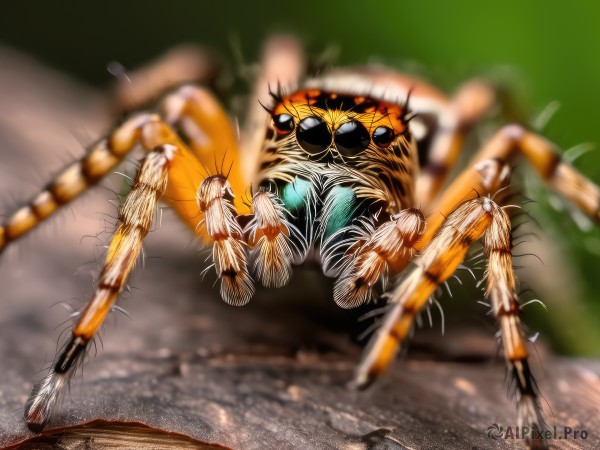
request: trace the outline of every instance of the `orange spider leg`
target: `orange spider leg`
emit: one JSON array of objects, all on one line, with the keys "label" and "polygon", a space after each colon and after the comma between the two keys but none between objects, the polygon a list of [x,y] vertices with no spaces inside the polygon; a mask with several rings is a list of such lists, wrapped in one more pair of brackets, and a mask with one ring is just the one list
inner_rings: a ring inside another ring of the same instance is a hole
[{"label": "orange spider leg", "polygon": [[208,175],[205,169],[195,156],[187,147],[171,127],[158,116],[145,114],[141,118],[135,131],[135,136],[147,151],[161,144],[169,144],[175,146],[178,150],[174,156],[169,173],[169,181],[163,199],[196,234],[204,239],[207,243],[212,242],[206,234],[204,229],[198,226],[201,219],[196,197],[199,186]]},{"label": "orange spider leg", "polygon": [[68,383],[90,340],[94,337],[109,313],[123,287],[128,275],[133,268],[141,249],[143,240],[149,231],[158,201],[166,188],[168,172],[177,149],[170,145],[161,145],[147,155],[130,191],[119,210],[119,224],[107,252],[106,261],[95,292],[72,331],[72,337],[59,355],[49,373],[40,383],[34,386],[25,409],[25,417],[28,427],[33,431],[41,431],[51,415],[61,393]]},{"label": "orange spider leg", "polygon": [[[546,426],[539,402],[536,383],[529,367],[528,360],[528,353],[520,315],[520,307],[519,300],[516,290],[516,281],[512,263],[511,244],[511,227],[510,220],[505,211],[495,205],[493,219],[484,237],[484,249],[487,259],[487,286],[485,294],[491,305],[491,309],[499,324],[505,359],[510,374],[513,378],[514,383],[518,410],[518,424],[521,428],[527,427],[542,431]],[[545,443],[541,437],[528,442],[535,448],[545,448]]]},{"label": "orange spider leg", "polygon": [[[486,196],[464,202],[450,214],[431,242],[416,260],[414,265],[390,295],[391,308],[384,317],[382,325],[371,341],[356,372],[356,384],[360,387],[366,387],[378,378],[388,366],[412,328],[416,315],[425,307],[437,288],[455,272],[474,241],[483,237],[485,253],[487,257],[487,284],[486,297],[490,300],[493,312],[499,322],[506,361],[511,374],[515,377],[520,425],[542,430],[545,425],[535,389],[535,382],[527,364],[528,355],[519,315],[520,309],[516,292],[510,243],[510,220],[504,210]],[[540,448],[544,445],[543,440],[532,443]]]},{"label": "orange spider leg", "polygon": [[[105,138],[93,145],[89,153],[80,160],[73,163],[61,172],[42,192],[38,194],[26,205],[14,212],[0,228],[0,252],[9,244],[33,229],[53,214],[61,207],[72,201],[86,190],[95,185],[120,162],[135,146],[141,137],[144,127],[151,127],[151,123],[161,121],[158,116],[150,114],[141,114],[132,117],[114,130]],[[203,170],[201,165],[189,151],[184,149],[180,140],[172,137],[173,145],[183,150],[177,155],[177,160],[186,160],[177,167],[183,167],[188,174],[187,178],[198,180],[200,174]],[[173,198],[191,198],[194,205],[195,191],[200,183],[195,184],[192,195],[188,192],[184,197],[180,192],[174,192]],[[189,221],[190,213],[180,206],[175,209],[186,219],[193,230],[197,226]],[[197,224],[198,218],[197,207],[195,212]],[[155,144],[164,143],[168,141],[155,142]],[[155,146],[146,146],[149,150]]]},{"label": "orange spider leg", "polygon": [[119,163],[127,155],[134,145],[133,140],[128,136],[128,132],[137,119],[133,118],[123,124],[112,132],[108,137],[98,141],[82,159],[71,164],[58,175],[42,192],[38,194],[30,201],[11,215],[4,224],[0,225],[0,252],[9,244],[34,228],[54,213],[62,206],[70,202],[90,187],[94,185]]},{"label": "orange spider leg", "polygon": [[494,103],[496,95],[493,89],[486,82],[479,80],[472,80],[462,86],[452,99],[450,104],[440,113],[439,122],[427,158],[427,163],[423,168],[417,180],[416,197],[417,205],[431,206],[432,201],[438,194],[450,171],[455,165],[459,155],[464,146],[466,136],[475,123],[486,114]]},{"label": "orange spider leg", "polygon": [[[204,182],[198,193],[198,202],[205,218],[204,228],[213,240],[213,258],[217,272],[221,280],[221,295],[226,302],[236,305],[247,304],[254,292],[254,287],[246,266],[245,245],[241,245],[244,233],[250,238],[251,254],[258,277],[265,286],[280,286],[286,284],[291,275],[291,261],[303,258],[306,252],[305,238],[286,219],[282,204],[274,194],[260,191],[255,194],[251,206],[240,197],[234,197],[232,192],[243,193],[254,182],[258,167],[260,151],[264,143],[265,124],[271,119],[263,107],[271,102],[268,93],[281,87],[294,87],[304,69],[303,51],[297,40],[284,36],[277,36],[266,42],[254,93],[258,100],[249,106],[242,142],[244,146],[238,150],[235,134],[225,113],[206,91],[185,87],[166,100],[164,109],[167,121],[178,124],[189,138],[193,149],[200,160],[208,168],[217,162],[228,171],[227,180],[222,176],[211,177]],[[236,211],[239,215],[253,213],[253,217],[246,230],[242,230],[234,218]]]},{"label": "orange spider leg", "polygon": [[155,60],[131,73],[126,73],[123,68],[116,64],[109,65],[109,70],[120,79],[112,90],[113,108],[116,114],[130,113],[146,106],[153,102],[159,96],[168,90],[186,83],[198,83],[204,85],[208,85],[215,80],[219,72],[221,65],[220,61],[212,53],[201,47],[188,44],[184,44],[171,49]]},{"label": "orange spider leg", "polygon": [[509,161],[520,153],[524,155],[534,169],[546,183],[564,197],[577,205],[583,212],[596,221],[600,221],[600,189],[566,162],[562,161],[554,145],[540,136],[518,125],[510,125],[504,127],[495,134],[475,157],[473,164],[451,184],[427,218],[428,229],[421,240],[415,245],[419,249],[424,248],[431,240],[444,221],[446,216],[455,209],[458,204],[474,197],[495,192],[500,186],[496,177],[490,175],[490,161]]},{"label": "orange spider leg", "polygon": [[[198,88],[184,87],[167,99],[165,106],[167,118],[183,127],[189,137],[195,155],[190,152],[168,124],[157,119],[145,126],[142,136],[142,145],[148,149],[163,142],[175,145],[179,150],[174,157],[164,198],[169,204],[205,243],[213,245],[213,260],[217,274],[221,282],[221,296],[228,304],[241,305],[248,303],[254,294],[254,285],[248,269],[243,231],[236,219],[240,213],[250,212],[250,207],[234,194],[236,186],[239,194],[247,186],[240,173],[240,157],[234,137],[227,117],[218,104],[207,92]],[[215,172],[206,174],[207,164],[212,165],[216,162],[230,166],[221,168],[215,166]],[[208,141],[193,133],[202,132],[210,129]],[[225,151],[229,144],[230,152]],[[227,170],[227,174],[219,172]]]},{"label": "orange spider leg", "polygon": [[[174,125],[181,129],[189,140],[191,149],[202,165],[214,174],[227,174],[227,178],[233,192],[240,194],[244,193],[250,184],[241,171],[245,164],[239,151],[235,132],[227,115],[213,95],[203,88],[192,86],[184,86],[166,98],[163,104],[163,114],[166,122]],[[233,200],[236,209],[239,214],[246,214],[250,213],[250,208],[240,195]]]}]

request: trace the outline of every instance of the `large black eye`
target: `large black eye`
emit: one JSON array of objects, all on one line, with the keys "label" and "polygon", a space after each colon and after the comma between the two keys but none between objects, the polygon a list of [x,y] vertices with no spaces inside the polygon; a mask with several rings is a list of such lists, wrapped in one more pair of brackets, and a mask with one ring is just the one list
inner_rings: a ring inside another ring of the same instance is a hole
[{"label": "large black eye", "polygon": [[300,146],[306,151],[314,154],[319,153],[328,148],[331,144],[332,138],[331,133],[326,123],[320,118],[313,116],[300,120],[296,134],[297,140]]},{"label": "large black eye", "polygon": [[385,148],[389,146],[393,142],[394,138],[394,134],[393,130],[385,126],[381,126],[376,129],[373,133],[373,141],[377,146],[381,148]]},{"label": "large black eye", "polygon": [[364,125],[358,121],[352,119],[352,121],[342,124],[335,133],[335,143],[338,150],[343,156],[354,156],[367,148],[370,142],[370,137],[368,132]]},{"label": "large black eye", "polygon": [[294,120],[292,116],[288,114],[280,114],[273,117],[273,123],[278,134],[281,135],[287,135],[293,130],[295,125]]}]

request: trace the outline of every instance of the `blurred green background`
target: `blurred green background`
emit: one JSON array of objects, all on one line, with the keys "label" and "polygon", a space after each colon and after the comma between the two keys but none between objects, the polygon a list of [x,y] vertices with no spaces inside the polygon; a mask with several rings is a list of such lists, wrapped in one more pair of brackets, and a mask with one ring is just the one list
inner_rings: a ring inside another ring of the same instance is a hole
[{"label": "blurred green background", "polygon": [[[469,76],[488,75],[501,78],[510,84],[524,120],[531,120],[553,101],[560,101],[561,107],[543,132],[564,150],[585,142],[600,143],[599,107],[600,101],[600,3],[591,1],[504,1],[500,2],[390,1],[371,2],[359,1],[238,1],[171,1],[33,2],[11,2],[3,4],[0,20],[0,41],[34,55],[48,64],[89,84],[104,87],[113,80],[104,67],[110,61],[116,60],[132,69],[180,42],[195,42],[214,47],[228,57],[232,56],[232,42],[239,43],[246,61],[254,61],[259,54],[261,42],[272,33],[283,32],[298,35],[311,51],[317,54],[332,44],[340,48],[339,64],[355,64],[377,61],[416,70],[446,90],[451,90]],[[532,330],[541,330],[559,352],[586,355],[600,355],[600,295],[598,291],[600,260],[600,233],[596,230],[582,233],[567,214],[548,208],[548,192],[534,186],[540,205],[532,208],[550,240],[565,267],[572,269],[568,285],[557,290],[555,299],[548,301],[549,313],[534,305],[526,315]],[[574,165],[600,184],[600,150],[594,150],[580,157]]]}]

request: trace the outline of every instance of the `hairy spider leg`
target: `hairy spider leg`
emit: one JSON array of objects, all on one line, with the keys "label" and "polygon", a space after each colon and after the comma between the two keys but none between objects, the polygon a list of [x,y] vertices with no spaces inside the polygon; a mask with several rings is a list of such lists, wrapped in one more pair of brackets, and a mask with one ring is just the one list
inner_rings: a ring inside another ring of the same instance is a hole
[{"label": "hairy spider leg", "polygon": [[357,237],[340,262],[341,268],[340,273],[334,284],[333,296],[336,303],[343,308],[354,308],[374,298],[373,288],[380,280],[385,291],[389,273],[400,273],[415,255],[414,244],[420,239],[425,227],[425,221],[421,212],[415,208],[409,208],[401,211],[375,228],[372,224],[363,222],[358,226],[352,227],[352,231]]},{"label": "hairy spider leg", "polygon": [[144,118],[140,116],[135,116],[125,122],[91,147],[89,151],[82,159],[71,164],[65,169],[37,195],[24,206],[15,211],[0,227],[0,253],[9,244],[34,228],[53,214],[61,207],[70,202],[90,187],[94,185],[109,172],[131,151],[137,140],[136,132]]},{"label": "hairy spider leg", "polygon": [[[165,98],[162,108],[162,115],[165,121],[180,130],[188,139],[190,148],[208,173],[207,175],[227,175],[227,179],[233,192],[243,194],[250,183],[242,172],[245,162],[242,155],[238,149],[237,137],[228,116],[219,103],[209,91],[199,87],[188,85],[180,88]],[[233,202],[238,214],[250,214],[250,206],[244,200],[242,194],[234,197]]]},{"label": "hairy spider leg", "polygon": [[221,281],[221,296],[229,304],[242,305],[248,302],[254,293],[254,287],[247,268],[246,248],[241,226],[236,220],[238,216],[234,203],[235,198],[227,175],[219,173],[218,168],[215,174],[206,173],[206,169],[190,151],[171,127],[157,116],[153,116],[153,120],[147,123],[141,133],[141,143],[147,150],[166,143],[175,146],[178,150],[175,154],[169,172],[169,180],[163,198],[180,217],[205,243],[213,245],[213,260],[218,276]]},{"label": "hairy spider leg", "polygon": [[426,208],[431,206],[445,182],[450,171],[455,165],[463,147],[468,134],[475,124],[487,114],[495,102],[496,94],[490,85],[481,80],[474,79],[462,85],[452,98],[450,104],[440,113],[438,125],[432,138],[431,146],[427,154],[427,161],[417,178],[416,197],[417,204],[422,205],[425,214],[431,212]]},{"label": "hairy spider leg", "polygon": [[510,223],[504,212],[491,199],[479,196],[494,193],[508,181],[510,171],[505,163],[521,152],[545,182],[595,220],[599,221],[600,189],[568,164],[561,161],[552,143],[518,125],[509,125],[498,131],[476,156],[473,164],[448,188],[427,220],[427,230],[415,246],[423,254],[415,260],[416,266],[407,273],[390,296],[394,307],[387,314],[380,330],[371,342],[358,369],[356,378],[359,385],[368,385],[382,373],[411,329],[414,317],[425,305],[436,288],[455,272],[472,242],[484,237],[484,247],[488,260],[488,288],[486,292],[492,303],[492,308],[500,323],[507,362],[510,370],[516,376],[519,419],[524,425],[540,427],[544,426],[534,387],[535,383],[527,365],[527,357],[518,312],[518,299],[514,290],[514,278],[510,248]]},{"label": "hairy spider leg", "polygon": [[460,175],[447,189],[431,211],[433,211],[427,218],[427,229],[423,237],[416,245],[416,249],[422,249],[429,243],[448,215],[462,202],[481,195],[486,195],[497,191],[503,179],[495,177],[492,161],[499,163],[510,161],[520,154],[524,155],[533,168],[548,186],[576,205],[586,214],[596,222],[600,222],[600,189],[591,181],[582,175],[568,163],[561,160],[554,144],[519,125],[507,125],[498,131],[475,156],[473,164]]},{"label": "hairy spider leg", "polygon": [[[163,199],[196,234],[203,239],[205,243],[210,244],[213,240],[204,227],[198,226],[202,218],[198,206],[197,192],[199,187],[204,180],[212,176],[221,176],[227,180],[229,186],[229,178],[227,173],[222,173],[232,168],[219,166],[212,169],[205,166],[207,154],[203,153],[204,160],[200,160],[187,146],[171,126],[165,122],[157,115],[153,115],[151,120],[146,123],[142,131],[141,142],[144,148],[148,149],[164,143],[168,143],[177,147],[179,151],[175,154],[175,162],[170,171],[169,182]],[[244,210],[250,209],[247,205],[241,205]],[[234,178],[233,181],[240,183],[240,179]],[[232,164],[237,161],[232,159]]]},{"label": "hairy spider leg", "polygon": [[[486,297],[490,299],[493,311],[499,323],[506,362],[510,372],[515,378],[519,420],[520,425],[543,430],[545,425],[536,390],[534,378],[529,369],[524,335],[519,315],[520,311],[515,285],[510,242],[510,221],[505,211],[487,196],[464,202],[449,215],[443,226],[396,287],[390,294],[391,309],[385,315],[380,328],[372,339],[357,370],[355,380],[358,387],[366,387],[376,380],[387,367],[412,328],[416,316],[426,305],[436,289],[456,271],[474,241],[484,237],[484,248],[487,259],[487,284]],[[536,448],[543,448],[544,441],[532,442]]]},{"label": "hairy spider leg", "polygon": [[[227,171],[231,184],[241,192],[247,185],[241,174],[239,154],[233,128],[226,114],[212,96],[202,88],[184,87],[166,99],[163,108],[168,120],[181,127],[190,141],[194,154],[187,150],[179,152],[177,158],[185,159],[185,163],[175,165],[179,174],[171,178],[175,180],[168,188],[166,197],[182,219],[195,231],[199,218],[195,197],[196,190],[201,180],[206,176]],[[157,114],[141,113],[131,117],[91,147],[90,151],[80,160],[72,163],[27,204],[14,212],[0,228],[0,252],[9,244],[37,226],[60,208],[73,200],[87,189],[95,185],[114,168],[140,141],[145,129],[155,127],[162,128],[159,124],[162,120]],[[180,149],[184,145],[174,133],[162,131],[170,136],[161,142],[159,138],[150,146],[144,145],[144,149],[152,149],[156,145],[170,141]],[[249,212],[249,208],[240,197],[234,201],[240,213]],[[153,133],[146,133],[147,139],[152,139]]]},{"label": "hairy spider leg", "polygon": [[88,344],[98,331],[115,302],[124,285],[126,278],[133,268],[142,247],[142,241],[149,231],[155,213],[158,200],[166,189],[168,172],[177,148],[168,144],[157,147],[145,157],[131,190],[120,207],[119,214],[119,223],[107,252],[106,261],[95,292],[72,331],[72,337],[57,357],[53,366],[47,376],[33,388],[25,409],[26,425],[33,431],[39,432],[44,428],[53,411],[62,392],[67,385],[83,355]]},{"label": "hairy spider leg", "polygon": [[[520,304],[516,289],[516,281],[512,263],[511,244],[511,223],[506,211],[490,201],[483,207],[493,206],[493,219],[484,236],[484,251],[487,258],[487,284],[485,295],[491,304],[491,309],[498,322],[504,351],[504,356],[512,383],[515,388],[518,412],[518,426],[534,427],[539,431],[546,429],[546,424],[539,402],[536,382],[529,367],[525,336],[520,316]],[[546,448],[546,442],[542,439],[535,438],[530,444],[535,448]]]},{"label": "hairy spider leg", "polygon": [[277,193],[261,188],[253,195],[253,219],[244,227],[250,249],[250,255],[254,272],[263,286],[277,288],[286,285],[292,276],[292,263],[298,263],[304,260],[308,249],[308,240],[299,229],[288,220],[289,214]]}]

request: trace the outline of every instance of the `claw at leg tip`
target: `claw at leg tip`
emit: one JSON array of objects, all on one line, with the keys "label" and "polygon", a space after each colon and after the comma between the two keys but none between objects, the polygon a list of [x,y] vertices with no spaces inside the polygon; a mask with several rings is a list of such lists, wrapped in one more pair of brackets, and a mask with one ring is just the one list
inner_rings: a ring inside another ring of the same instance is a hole
[{"label": "claw at leg tip", "polygon": [[39,404],[35,407],[36,403],[35,392],[36,388],[34,386],[34,390],[30,396],[25,407],[24,416],[27,426],[29,430],[35,433],[40,433],[45,428],[47,421],[42,410],[39,406]]},{"label": "claw at leg tip", "polygon": [[27,419],[26,417],[26,424],[29,430],[35,433],[41,433],[45,427],[46,425],[46,421],[36,422],[38,421]]}]

